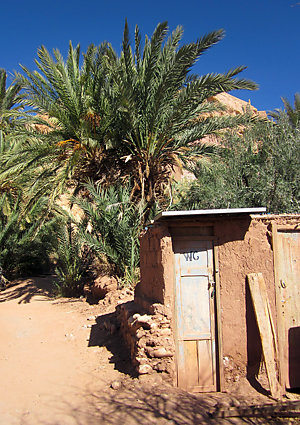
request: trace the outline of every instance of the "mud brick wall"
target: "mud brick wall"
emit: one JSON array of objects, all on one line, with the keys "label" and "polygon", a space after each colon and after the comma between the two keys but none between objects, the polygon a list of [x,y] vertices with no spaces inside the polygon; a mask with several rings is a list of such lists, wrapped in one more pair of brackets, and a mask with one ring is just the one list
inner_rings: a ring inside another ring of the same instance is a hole
[{"label": "mud brick wall", "polygon": [[142,374],[163,373],[165,381],[173,382],[175,375],[175,352],[173,335],[172,334],[170,317],[165,310],[163,305],[159,304],[153,304],[150,309],[152,314],[142,314],[141,307],[133,302],[129,303],[118,305],[118,317],[120,324],[120,330],[123,338],[129,350],[132,363],[135,367],[138,374]]}]

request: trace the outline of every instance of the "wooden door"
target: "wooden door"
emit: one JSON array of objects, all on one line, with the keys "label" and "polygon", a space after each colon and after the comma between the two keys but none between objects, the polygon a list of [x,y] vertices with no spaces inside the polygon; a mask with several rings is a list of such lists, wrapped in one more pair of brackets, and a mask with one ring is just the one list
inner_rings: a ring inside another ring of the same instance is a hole
[{"label": "wooden door", "polygon": [[174,243],[176,286],[175,293],[177,340],[177,372],[178,386],[185,389],[200,391],[217,391],[216,372],[215,313],[215,287],[213,261],[213,240],[203,240],[199,239],[191,240],[187,238],[175,238]]},{"label": "wooden door", "polygon": [[279,329],[279,342],[278,340],[281,369],[281,375],[282,383],[288,388],[293,388],[300,387],[300,229],[295,230],[290,228],[275,228],[274,249],[276,288],[276,295]]}]

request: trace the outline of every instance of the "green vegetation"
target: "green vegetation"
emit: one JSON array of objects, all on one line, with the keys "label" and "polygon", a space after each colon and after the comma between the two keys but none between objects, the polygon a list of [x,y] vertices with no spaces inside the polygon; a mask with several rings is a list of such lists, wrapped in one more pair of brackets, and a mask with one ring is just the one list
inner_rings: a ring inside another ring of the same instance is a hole
[{"label": "green vegetation", "polygon": [[85,248],[78,232],[69,220],[59,228],[56,233],[58,242],[56,251],[57,261],[55,271],[59,279],[55,283],[58,295],[70,297],[73,296],[80,296],[83,291],[85,274],[87,273],[90,263],[90,258],[89,251]]},{"label": "green vegetation", "polygon": [[[194,42],[180,47],[183,31],[179,26],[166,40],[168,29],[167,22],[158,25],[150,40],[146,37],[143,50],[141,47],[141,38],[139,28],[135,28],[135,40],[134,53],[129,42],[129,33],[127,23],[124,31],[122,52],[119,58],[114,55],[110,64],[115,88],[120,94],[122,101],[122,107],[119,111],[120,115],[120,124],[119,145],[124,159],[125,175],[130,175],[133,183],[132,198],[134,202],[141,200],[146,203],[145,220],[147,220],[152,207],[157,203],[162,207],[166,207],[166,191],[169,187],[174,167],[181,167],[188,162],[193,162],[201,156],[210,154],[214,150],[200,141],[204,136],[216,133],[225,128],[235,127],[245,121],[245,117],[219,116],[214,114],[223,108],[215,102],[208,102],[207,99],[221,92],[236,89],[257,89],[256,84],[247,80],[235,78],[245,67],[239,67],[231,70],[224,74],[211,74],[200,76],[188,74],[191,68],[204,52],[222,39],[225,33],[221,30],[212,32]],[[197,140],[198,144],[190,143]]]},{"label": "green vegetation", "polygon": [[234,68],[225,74],[212,74],[201,76],[191,76],[188,71],[204,52],[222,39],[224,35],[222,30],[209,33],[195,42],[180,46],[183,30],[179,27],[167,38],[168,28],[167,23],[158,24],[150,40],[145,38],[144,48],[141,52],[141,36],[137,26],[135,33],[135,50],[133,54],[129,41],[128,27],[126,22],[124,31],[122,52],[119,57],[108,43],[97,48],[91,45],[84,56],[80,67],[80,48],[70,45],[66,62],[56,49],[52,57],[45,47],[38,49],[37,71],[32,71],[22,66],[23,73],[16,74],[16,83],[23,88],[23,105],[29,108],[22,118],[23,128],[18,131],[20,142],[17,149],[7,152],[3,159],[2,170],[9,179],[19,185],[26,177],[26,197],[34,203],[42,193],[48,195],[50,209],[57,197],[69,187],[77,194],[88,178],[105,186],[131,180],[132,184],[131,195],[132,202],[146,202],[144,222],[156,201],[164,206],[165,189],[170,183],[173,168],[211,152],[212,148],[200,143],[190,143],[226,128],[234,127],[244,122],[244,117],[220,116],[210,116],[223,108],[215,102],[207,102],[208,98],[221,92],[236,89],[255,89],[256,85],[251,81],[235,78],[245,67]]},{"label": "green vegetation", "polygon": [[300,213],[300,176],[299,172],[300,160],[300,128],[295,128],[290,124],[288,114],[281,113],[276,124],[272,122],[261,122],[246,129],[241,136],[230,132],[224,136],[223,143],[218,160],[213,162],[209,168],[205,167],[200,162],[194,169],[196,180],[191,182],[181,183],[177,187],[178,197],[178,202],[173,208],[178,209],[225,208],[266,206],[268,212],[277,213]]},{"label": "green vegetation", "polygon": [[294,97],[294,108],[285,97],[281,99],[284,105],[285,109],[284,111],[277,109],[273,112],[270,112],[270,116],[276,120],[277,122],[280,121],[281,116],[282,117],[287,116],[288,120],[290,124],[294,129],[299,128],[300,124],[300,94],[296,93]]},{"label": "green vegetation", "polygon": [[[90,45],[82,57],[79,46],[70,45],[66,60],[57,49],[51,55],[43,45],[38,51],[37,70],[32,71],[25,67],[15,75],[15,82],[6,89],[6,71],[0,71],[0,263],[8,277],[55,269],[58,276],[57,290],[64,296],[80,296],[85,281],[105,272],[117,276],[121,285],[135,285],[139,278],[139,235],[145,223],[159,210],[165,208],[199,208],[267,205],[269,212],[299,211],[299,146],[298,94],[293,108],[284,100],[286,111],[274,112],[276,123],[262,122],[248,114],[234,116],[226,114],[226,108],[211,98],[219,93],[239,89],[256,89],[256,83],[236,77],[245,67],[238,67],[223,74],[192,75],[190,70],[200,56],[224,37],[223,30],[214,31],[189,44],[182,44],[183,29],[179,26],[169,36],[167,22],[159,24],[151,37],[142,42],[139,28],[135,27],[134,46],[130,45],[129,28],[125,22],[121,55],[117,54],[108,42],[98,46]],[[174,171],[184,167],[193,171],[196,181],[173,185]],[[214,134],[222,140],[222,148],[203,143],[203,137]],[[61,213],[62,195],[69,198],[69,214]],[[81,220],[71,214],[73,205],[81,210]]]},{"label": "green vegetation", "polygon": [[83,199],[78,197],[75,200],[76,204],[81,208],[84,213],[84,218],[78,223],[79,233],[85,246],[91,250],[98,260],[105,259],[110,273],[114,274],[119,277],[121,284],[126,285],[135,285],[139,276],[138,268],[139,264],[139,235],[142,229],[141,224],[144,212],[143,204],[136,204],[130,200],[130,186],[111,186],[106,189],[96,186],[92,182],[84,186],[89,194],[88,198]]},{"label": "green vegetation", "polygon": [[22,99],[21,94],[20,96],[21,87],[19,83],[12,84],[7,89],[7,75],[6,70],[0,69],[0,153],[2,154],[5,150],[6,146],[5,142],[5,138],[10,136],[11,131],[16,125],[16,120],[14,120],[14,116],[13,112],[16,112],[20,107],[20,103]]},{"label": "green vegetation", "polygon": [[21,194],[17,197],[12,197],[8,194],[3,194],[0,198],[0,263],[6,276],[10,278],[48,272],[50,267],[49,254],[56,248],[57,217],[58,211],[53,213],[43,225],[40,224],[40,218],[45,210],[46,199],[42,198],[25,214],[23,214],[22,201]]}]

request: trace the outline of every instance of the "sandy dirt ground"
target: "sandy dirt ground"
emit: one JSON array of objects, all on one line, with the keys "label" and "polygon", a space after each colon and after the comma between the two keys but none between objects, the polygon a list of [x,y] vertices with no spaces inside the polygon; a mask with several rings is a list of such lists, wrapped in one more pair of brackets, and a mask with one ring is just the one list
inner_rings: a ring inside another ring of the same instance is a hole
[{"label": "sandy dirt ground", "polygon": [[[130,368],[122,342],[118,333],[111,333],[107,331],[105,324],[112,317],[116,302],[126,302],[131,296],[123,291],[116,299],[115,303],[88,304],[85,299],[75,300],[61,298],[55,300],[48,295],[52,277],[41,277],[26,280],[0,292],[0,425],[67,425],[124,424],[128,425],[147,424],[169,424],[180,425],[205,424],[254,423],[245,419],[211,419],[208,413],[218,403],[232,404],[237,397],[243,399],[236,394],[221,394],[199,395],[191,394],[163,384],[159,378],[149,377],[142,377],[138,379]],[[252,391],[248,402],[271,402],[267,398]],[[255,423],[268,423],[264,420]]]}]

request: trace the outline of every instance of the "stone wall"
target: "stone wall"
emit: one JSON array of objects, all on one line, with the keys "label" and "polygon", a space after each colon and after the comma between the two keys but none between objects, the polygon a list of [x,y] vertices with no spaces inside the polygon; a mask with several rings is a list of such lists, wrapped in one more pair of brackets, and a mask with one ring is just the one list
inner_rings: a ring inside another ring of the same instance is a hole
[{"label": "stone wall", "polygon": [[143,313],[140,306],[133,302],[122,304],[117,308],[121,334],[129,350],[132,363],[135,367],[138,375],[157,373],[163,373],[165,380],[173,383],[175,378],[175,353],[174,340],[171,328],[171,319],[169,315],[162,304],[152,304],[147,314]]}]

